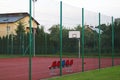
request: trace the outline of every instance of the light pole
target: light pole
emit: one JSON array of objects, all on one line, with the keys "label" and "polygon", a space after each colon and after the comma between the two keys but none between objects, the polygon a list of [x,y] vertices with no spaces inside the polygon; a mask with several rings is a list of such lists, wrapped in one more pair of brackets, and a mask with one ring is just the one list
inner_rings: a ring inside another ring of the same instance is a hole
[{"label": "light pole", "polygon": [[33,16],[35,19],[35,2],[37,2],[37,0],[32,0],[33,2]]},{"label": "light pole", "polygon": [[35,37],[36,29],[34,29],[33,32],[33,51],[35,57]]},{"label": "light pole", "polygon": [[29,21],[29,26],[30,30],[29,35],[29,47],[30,45],[29,50],[29,80],[32,80],[32,0],[29,0],[29,12],[30,16]]},{"label": "light pole", "polygon": [[78,48],[79,57],[80,59],[80,37],[78,40],[78,44],[79,50]]},{"label": "light pole", "polygon": [[13,31],[11,34],[11,56],[13,53]]},{"label": "light pole", "polygon": [[[33,27],[33,53],[35,57],[35,33],[36,31]],[[33,17],[35,20],[35,2],[37,2],[37,0],[32,0],[33,2]]]},{"label": "light pole", "polygon": [[8,23],[9,19],[4,19],[6,20],[2,20],[6,22],[7,26],[6,25],[7,35],[7,53],[9,53],[9,34],[10,26],[9,28]]},{"label": "light pole", "polygon": [[8,22],[7,24],[7,44],[8,48],[7,46],[8,50],[7,50],[9,54],[9,33],[10,27],[8,26]]}]

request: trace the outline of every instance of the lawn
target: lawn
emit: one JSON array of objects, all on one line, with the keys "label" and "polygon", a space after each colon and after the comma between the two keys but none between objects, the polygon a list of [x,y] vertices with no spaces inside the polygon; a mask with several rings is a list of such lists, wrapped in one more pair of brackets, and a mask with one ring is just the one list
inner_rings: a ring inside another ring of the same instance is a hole
[{"label": "lawn", "polygon": [[107,68],[98,70],[94,70],[90,71],[77,73],[63,76],[61,77],[56,77],[48,79],[49,80],[120,80],[120,66],[114,66],[116,67]]},{"label": "lawn", "polygon": [[27,56],[17,55],[0,55],[0,58],[14,58],[21,57],[25,57]]}]

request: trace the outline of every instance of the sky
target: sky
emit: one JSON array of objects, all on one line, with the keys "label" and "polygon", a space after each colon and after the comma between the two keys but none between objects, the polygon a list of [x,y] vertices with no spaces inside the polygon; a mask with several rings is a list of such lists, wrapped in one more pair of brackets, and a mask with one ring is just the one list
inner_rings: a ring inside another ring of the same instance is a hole
[{"label": "sky", "polygon": [[115,18],[120,17],[119,13],[120,14],[119,8],[120,10],[120,0],[62,0],[65,2],[72,5],[80,7],[83,7],[89,10],[96,12],[100,12],[107,15],[117,17]]},{"label": "sky", "polygon": [[[97,25],[98,23],[97,18],[98,20],[98,13],[104,14],[102,19],[103,23],[105,20],[109,22],[105,22],[107,23],[110,22],[110,19],[112,15],[115,18],[120,18],[120,0],[62,0],[63,3],[63,24],[68,25],[81,24],[81,8],[84,8],[85,10],[85,24],[94,25],[92,24]],[[37,21],[42,25],[46,26],[46,30],[50,28],[51,25],[55,24],[59,24],[59,18],[60,12],[59,10],[60,6],[60,2],[61,0],[37,0],[37,2],[35,2],[35,16],[34,16]],[[29,0],[0,0],[0,13],[6,13],[23,12],[28,12],[29,14]]]}]

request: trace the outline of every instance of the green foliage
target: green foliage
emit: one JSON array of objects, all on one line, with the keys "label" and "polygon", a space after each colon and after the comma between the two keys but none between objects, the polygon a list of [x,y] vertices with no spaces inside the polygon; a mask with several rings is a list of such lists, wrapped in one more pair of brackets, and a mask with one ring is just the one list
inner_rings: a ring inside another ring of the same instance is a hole
[{"label": "green foliage", "polygon": [[55,44],[59,42],[59,37],[60,33],[59,35],[60,31],[60,27],[59,29],[60,25],[54,25],[49,29],[50,33],[50,39],[54,44],[55,42]]},{"label": "green foliage", "polygon": [[[18,54],[22,53],[23,55],[24,51],[25,43],[24,44],[25,40],[26,39],[24,39],[26,34],[25,31],[25,26],[23,22],[18,22],[17,29],[16,30],[16,34],[14,38],[14,46],[16,46],[15,49],[16,47],[15,52],[17,55]],[[17,50],[19,52],[17,53],[16,52]]]},{"label": "green foliage", "polygon": [[22,35],[20,34],[25,34],[25,26],[23,22],[19,22],[17,26],[16,33],[18,37]]},{"label": "green foliage", "polygon": [[36,30],[35,39],[36,37],[35,41],[36,49],[36,54],[44,54],[45,52],[45,46],[44,48],[45,44],[45,35],[46,33],[44,31],[44,26],[39,27],[39,25]]},{"label": "green foliage", "polygon": [[[46,33],[44,30],[44,27],[46,26],[37,27],[35,37],[35,48],[36,54],[59,54],[60,38],[60,26],[58,23],[57,25],[53,25],[49,30],[50,33]],[[8,40],[8,36],[1,38],[0,39],[0,45],[3,45],[0,48],[1,48],[0,52],[4,54],[5,53],[6,55],[7,51],[7,47],[9,46],[9,49],[12,50],[11,45],[12,47],[12,37],[13,39],[13,54],[28,54],[29,52],[29,33],[25,33],[25,27],[24,23],[20,22],[19,21],[16,31],[16,35],[10,35]],[[81,31],[82,29],[81,25],[77,25],[76,27],[75,25],[73,29],[69,29],[64,26],[63,25],[62,34],[62,41],[63,47],[62,45],[63,51],[63,53],[68,53],[72,54],[77,55],[76,53],[78,53],[78,39],[69,39],[68,36],[69,31],[73,30],[82,32]],[[84,45],[85,55],[89,55],[88,53],[98,53],[98,32],[94,30],[89,27],[87,27],[86,29],[85,27],[84,41]],[[112,41],[112,28],[111,24],[109,24],[111,25],[101,24],[100,29],[102,30],[101,35],[101,51],[102,53],[111,54],[111,49],[112,49],[111,45]],[[114,41],[115,39],[115,52],[119,54],[115,54],[118,55],[119,55],[120,51],[120,36],[119,38],[120,30],[120,22],[119,24],[115,22],[114,25],[114,30],[115,36]],[[7,40],[8,42],[9,40],[9,45],[7,45]],[[82,45],[79,47],[82,48]],[[80,40],[81,42],[81,37]],[[82,33],[81,34],[82,36]],[[94,54],[95,55],[97,54]]]},{"label": "green foliage", "polygon": [[54,25],[49,29],[50,33],[50,40],[52,44],[54,52],[53,50],[53,53],[57,53],[55,52],[59,51],[59,46],[60,42],[59,44],[60,40],[60,36],[59,38],[60,34],[60,25],[58,24],[59,25]]},{"label": "green foliage", "polygon": [[[110,53],[112,49],[112,48],[111,44],[112,46],[112,28],[111,24],[109,25],[102,24],[101,27],[102,31],[103,31],[101,35],[101,41],[102,39],[101,44],[103,54],[104,52],[107,53],[105,52]],[[120,46],[120,36],[119,38],[120,30],[119,32],[120,28],[120,24],[117,24],[115,21],[114,23],[114,34],[115,38],[114,36],[115,44],[115,51],[119,49],[120,48],[119,44]],[[120,52],[120,51],[119,50],[119,52]]]},{"label": "green foliage", "polygon": [[116,49],[120,49],[120,36],[119,38],[120,32],[120,23],[116,23],[116,21],[114,24],[115,28],[114,26],[115,36],[115,47]]}]

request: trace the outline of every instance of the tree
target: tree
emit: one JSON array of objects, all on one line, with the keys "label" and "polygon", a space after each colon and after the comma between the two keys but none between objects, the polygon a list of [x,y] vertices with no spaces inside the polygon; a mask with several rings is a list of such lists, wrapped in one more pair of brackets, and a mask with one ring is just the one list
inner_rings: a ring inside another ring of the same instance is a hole
[{"label": "tree", "polygon": [[49,29],[50,33],[50,40],[53,45],[54,49],[53,48],[53,53],[56,53],[57,52],[59,48],[59,44],[60,40],[59,41],[60,37],[59,39],[60,33],[60,25],[58,24],[59,25],[54,25]]},{"label": "tree", "polygon": [[21,34],[25,34],[25,26],[23,22],[18,22],[17,28],[16,31],[17,36],[21,36]]},{"label": "tree", "polygon": [[16,39],[15,40],[17,41],[15,41],[18,48],[19,53],[23,53],[24,51],[23,52],[24,48],[24,42],[25,30],[25,26],[23,22],[18,22],[17,29],[15,30],[16,32]]},{"label": "tree", "polygon": [[114,23],[114,34],[115,32],[114,36],[115,40],[114,38],[115,42],[115,47],[116,51],[120,53],[120,36],[119,38],[120,32],[120,21],[119,23],[115,22]]},{"label": "tree", "polygon": [[39,27],[39,25],[36,30],[36,42],[35,40],[36,44],[35,43],[36,47],[36,53],[40,54],[38,53],[44,53],[45,51],[44,47],[45,49],[45,37],[44,26]]},{"label": "tree", "polygon": [[[103,24],[101,26],[102,33],[101,36],[101,46],[103,50],[104,51],[108,53],[110,53],[111,52],[112,44],[111,45],[112,41],[112,24],[109,25]],[[115,50],[119,51],[120,45],[119,47],[120,43],[120,36],[119,38],[120,30],[119,32],[120,28],[120,23],[118,23],[114,22],[114,38],[115,46]]]}]

